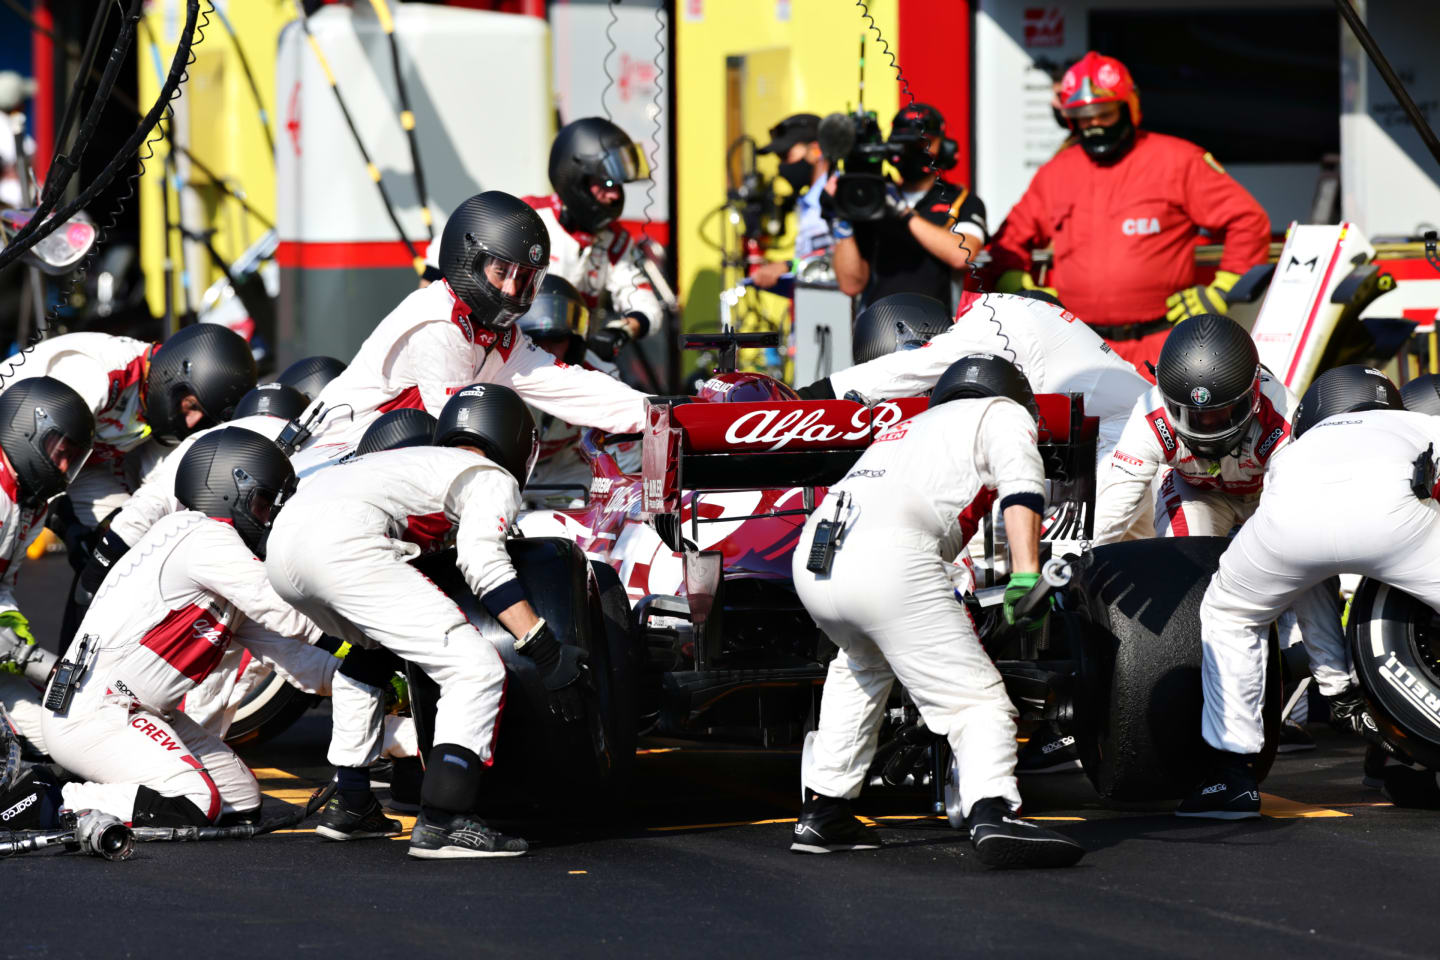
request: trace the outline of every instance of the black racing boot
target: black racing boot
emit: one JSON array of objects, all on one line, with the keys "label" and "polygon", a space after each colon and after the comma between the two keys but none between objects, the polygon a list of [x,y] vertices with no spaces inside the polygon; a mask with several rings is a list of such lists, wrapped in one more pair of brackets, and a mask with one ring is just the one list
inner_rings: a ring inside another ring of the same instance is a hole
[{"label": "black racing boot", "polygon": [[1177,807],[1175,814],[1180,817],[1232,820],[1255,818],[1260,816],[1261,800],[1257,781],[1251,771],[1247,758],[1240,755],[1218,752],[1217,760],[1205,778]]},{"label": "black racing boot", "polygon": [[507,836],[491,828],[477,817],[463,814],[448,814],[422,809],[411,835],[409,856],[423,859],[450,859],[512,857],[524,855],[528,850],[528,844],[524,839]]},{"label": "black racing boot", "polygon": [[794,827],[790,847],[791,852],[821,854],[835,852],[876,849],[883,845],[878,833],[858,820],[853,814],[848,800],[823,796],[808,789],[801,813]]},{"label": "black racing boot", "polygon": [[1006,868],[1043,868],[1072,866],[1083,857],[1085,850],[1078,843],[1062,834],[1022,819],[1013,812],[1005,798],[991,797],[975,802],[967,821],[971,842],[979,859],[988,866]]},{"label": "black racing boot", "polygon": [[1056,723],[1048,722],[1036,728],[1025,745],[1018,751],[1015,771],[1016,775],[1031,775],[1081,772],[1082,767],[1074,736],[1064,732]]},{"label": "black racing boot", "polygon": [[364,807],[353,809],[347,806],[339,794],[331,798],[323,810],[321,820],[315,831],[321,836],[333,840],[354,840],[397,836],[403,833],[403,826],[399,821],[386,817],[378,801],[372,795]]},{"label": "black racing boot", "polygon": [[1316,750],[1316,744],[1312,736],[1305,727],[1293,720],[1285,719],[1280,726],[1278,741],[1277,752],[1283,754]]}]

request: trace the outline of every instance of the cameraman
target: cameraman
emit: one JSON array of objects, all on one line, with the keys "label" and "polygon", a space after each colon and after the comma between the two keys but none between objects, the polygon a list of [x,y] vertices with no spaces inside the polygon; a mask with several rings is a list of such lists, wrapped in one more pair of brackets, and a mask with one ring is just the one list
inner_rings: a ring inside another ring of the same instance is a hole
[{"label": "cameraman", "polygon": [[796,197],[795,210],[797,217],[793,260],[771,261],[761,265],[750,275],[755,285],[764,289],[773,288],[783,275],[797,269],[799,262],[828,253],[834,242],[829,222],[823,217],[820,200],[831,169],[818,143],[819,116],[807,113],[789,116],[770,129],[771,143],[756,150],[756,154],[773,154],[779,159],[778,176],[789,183]]},{"label": "cameraman", "polygon": [[[940,179],[937,171],[954,166],[955,144],[944,137],[944,118],[933,106],[914,102],[897,113],[892,125],[891,142],[904,133],[918,134],[918,139],[905,145],[893,162],[902,177],[901,184],[889,183],[885,214],[878,220],[853,224],[837,216],[833,220],[834,266],[840,289],[850,296],[862,294],[862,307],[892,293],[910,292],[931,296],[955,309],[952,281],[955,271],[964,270],[988,240],[983,202],[966,188]],[[836,177],[831,176],[825,192],[834,194]]]}]

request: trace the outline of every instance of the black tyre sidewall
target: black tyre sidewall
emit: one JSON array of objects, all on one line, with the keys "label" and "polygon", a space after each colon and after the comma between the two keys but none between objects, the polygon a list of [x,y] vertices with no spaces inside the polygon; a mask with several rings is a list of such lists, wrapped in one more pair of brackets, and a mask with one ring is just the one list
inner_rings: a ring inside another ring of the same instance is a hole
[{"label": "black tyre sidewall", "polygon": [[1425,667],[1413,640],[1418,618],[1434,615],[1426,604],[1403,591],[1368,578],[1361,581],[1352,602],[1347,635],[1355,667],[1372,714],[1385,736],[1418,762],[1433,769],[1440,769],[1440,683],[1435,683],[1434,671]]}]

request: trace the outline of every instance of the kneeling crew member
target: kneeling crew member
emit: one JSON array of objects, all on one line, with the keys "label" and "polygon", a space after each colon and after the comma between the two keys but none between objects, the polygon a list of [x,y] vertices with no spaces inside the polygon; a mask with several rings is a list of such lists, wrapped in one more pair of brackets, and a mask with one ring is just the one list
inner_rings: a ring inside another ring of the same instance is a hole
[{"label": "kneeling crew member", "polygon": [[[1084,850],[1068,838],[1015,817],[1022,803],[1015,778],[1017,713],[963,606],[956,599],[946,568],[975,530],[966,518],[998,499],[1007,525],[1014,568],[1012,586],[1033,586],[1037,578],[1044,470],[1036,445],[1036,407],[1028,382],[1010,362],[988,354],[958,360],[937,382],[927,411],[881,434],[809,518],[794,555],[793,574],[798,596],[817,624],[840,649],[827,674],[818,729],[806,745],[802,761],[803,810],[794,830],[792,851],[818,853],[879,847],[879,837],[852,816],[849,801],[859,794],[874,753],[892,682],[898,678],[914,699],[928,728],[948,739],[959,763],[961,800],[977,855],[987,865],[1062,866],[1078,862]],[[1007,614],[1024,590],[1007,597]]]},{"label": "kneeling crew member", "polygon": [[[435,448],[396,450],[360,457],[316,475],[273,531],[266,567],[277,592],[332,633],[355,643],[378,644],[420,667],[440,688],[431,750],[422,787],[422,810],[410,840],[410,855],[422,858],[517,856],[529,849],[523,839],[501,835],[473,816],[483,771],[490,766],[504,695],[507,672],[498,652],[448,596],[407,561],[455,544],[458,567],[483,606],[516,638],[515,651],[533,659],[552,698],[552,708],[567,719],[580,719],[583,651],[561,643],[530,606],[506,550],[506,534],[520,507],[520,491],[534,466],[539,446],[532,417],[515,391],[490,383],[465,387],[442,408],[435,431]],[[338,794],[325,811],[319,831],[333,840],[399,833],[399,824],[377,813],[365,769],[381,752],[383,702],[378,685],[356,697],[337,690],[335,736],[329,755],[337,767]]]},{"label": "kneeling crew member", "polygon": [[289,461],[268,438],[236,427],[208,434],[187,452],[176,477],[177,494],[188,509],[160,519],[110,573],[90,607],[71,652],[74,670],[62,666],[50,683],[42,725],[54,761],[85,781],[63,786],[64,802],[73,809],[95,808],[140,826],[198,826],[255,819],[263,799],[254,775],[231,749],[180,711],[179,703],[222,661],[232,641],[241,644],[306,692],[325,694],[349,682],[345,677],[373,654],[342,662],[308,642],[320,638],[320,629],[281,600],[270,587],[261,563],[271,520],[295,484]]}]

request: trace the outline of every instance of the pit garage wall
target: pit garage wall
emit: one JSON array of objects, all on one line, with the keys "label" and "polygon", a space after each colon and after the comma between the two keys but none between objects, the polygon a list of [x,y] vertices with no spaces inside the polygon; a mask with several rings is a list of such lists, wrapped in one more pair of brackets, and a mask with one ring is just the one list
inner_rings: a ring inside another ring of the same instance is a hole
[{"label": "pit garage wall", "polygon": [[[276,188],[281,276],[278,327],[280,363],[311,352],[350,358],[378,322],[416,286],[417,276],[299,25],[291,24],[279,35]],[[482,189],[500,189],[516,194],[547,193],[546,162],[554,134],[548,25],[536,17],[405,3],[394,8],[396,29],[438,236],[444,214]],[[311,18],[311,27],[335,73],[364,145],[379,169],[406,235],[424,252],[426,238],[408,144],[399,123],[388,44],[368,4],[326,6]]]},{"label": "pit garage wall", "polygon": [[[726,58],[746,56],[746,88],[742,97],[742,129],[762,144],[768,141],[767,128],[792,113],[809,112],[822,115],[855,107],[857,92],[859,38],[867,27],[856,5],[838,0],[676,0],[675,38],[677,58],[675,136],[677,169],[684,171],[677,184],[677,237],[679,291],[686,329],[715,329],[718,325],[720,253],[700,237],[701,220],[726,201]],[[900,102],[894,72],[870,33],[868,38],[865,106],[876,111],[885,131]],[[898,23],[899,0],[866,0],[878,27],[905,64]],[[761,170],[773,177],[777,160],[761,157]],[[705,226],[711,243],[719,237],[716,217]]]},{"label": "pit garage wall", "polygon": [[[1345,219],[1356,222],[1369,237],[1419,237],[1427,230],[1440,228],[1440,167],[1426,149],[1395,98],[1347,27],[1342,35],[1343,112],[1341,116],[1341,201]],[[1364,0],[1356,3],[1375,39],[1432,129],[1440,126],[1440,3],[1408,0]]]},{"label": "pit garage wall", "polygon": [[[1230,9],[1243,12],[1262,7],[1273,10],[1334,11],[1333,4],[1316,0],[1259,0],[1255,2],[1201,3],[1190,0],[1059,0],[977,0],[975,31],[975,189],[986,203],[992,228],[998,226],[1023,193],[1036,169],[1055,154],[1066,135],[1055,123],[1050,109],[1051,81],[1049,75],[1033,65],[1037,56],[1062,63],[1089,50],[1087,18],[1092,11],[1195,11],[1209,14]],[[1250,164],[1233,162],[1217,150],[1217,160],[1267,208],[1275,231],[1282,232],[1291,220],[1308,220],[1319,164]],[[1386,0],[1398,6],[1424,7],[1406,0]],[[1336,30],[1345,29],[1336,15]],[[1142,114],[1146,93],[1141,89]]]}]

